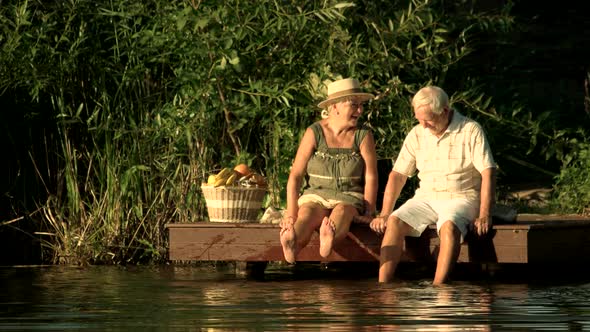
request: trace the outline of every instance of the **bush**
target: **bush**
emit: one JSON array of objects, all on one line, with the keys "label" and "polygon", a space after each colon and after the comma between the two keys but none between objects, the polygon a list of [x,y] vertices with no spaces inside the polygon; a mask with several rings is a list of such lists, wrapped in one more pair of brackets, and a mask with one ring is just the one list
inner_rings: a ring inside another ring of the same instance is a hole
[{"label": "bush", "polygon": [[555,209],[565,212],[590,215],[590,145],[587,140],[583,140],[577,143],[576,149],[567,155],[563,166],[560,173],[556,178],[551,203]]}]

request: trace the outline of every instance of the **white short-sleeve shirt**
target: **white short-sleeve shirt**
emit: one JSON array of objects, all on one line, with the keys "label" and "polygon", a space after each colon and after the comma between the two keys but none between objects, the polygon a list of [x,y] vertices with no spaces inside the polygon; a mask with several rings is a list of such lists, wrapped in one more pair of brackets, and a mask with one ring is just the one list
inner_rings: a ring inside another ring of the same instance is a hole
[{"label": "white short-sleeve shirt", "polygon": [[479,199],[481,186],[481,172],[486,169],[496,167],[486,136],[481,126],[476,122],[454,111],[453,118],[447,129],[439,139],[421,125],[416,125],[407,136],[400,151],[399,155],[394,164],[393,170],[410,177],[417,173],[419,180],[419,186],[414,197],[428,199],[451,199],[458,198]]}]

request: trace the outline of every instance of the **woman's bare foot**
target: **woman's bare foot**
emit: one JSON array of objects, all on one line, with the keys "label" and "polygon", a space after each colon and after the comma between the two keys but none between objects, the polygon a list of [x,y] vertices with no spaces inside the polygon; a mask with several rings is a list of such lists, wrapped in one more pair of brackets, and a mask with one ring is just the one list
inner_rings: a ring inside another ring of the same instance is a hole
[{"label": "woman's bare foot", "polygon": [[324,258],[326,258],[331,254],[332,250],[335,233],[335,225],[328,217],[324,217],[319,231],[320,247],[319,251],[321,256]]},{"label": "woman's bare foot", "polygon": [[283,249],[283,253],[286,261],[291,264],[295,263],[296,250],[295,249],[296,243],[294,227],[292,221],[291,223],[287,223],[281,228],[280,233],[280,241]]}]

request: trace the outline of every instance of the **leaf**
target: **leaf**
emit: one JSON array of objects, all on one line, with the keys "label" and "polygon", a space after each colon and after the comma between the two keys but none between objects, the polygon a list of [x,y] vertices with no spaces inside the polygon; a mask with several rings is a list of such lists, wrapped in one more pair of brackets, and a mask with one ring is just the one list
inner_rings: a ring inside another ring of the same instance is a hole
[{"label": "leaf", "polygon": [[290,107],[290,105],[289,101],[286,96],[280,96],[280,100],[287,106]]},{"label": "leaf", "polygon": [[240,58],[236,56],[236,57],[233,58],[229,60],[229,63],[235,66],[236,64],[237,66],[240,62]]},{"label": "leaf", "polygon": [[439,36],[435,36],[435,42],[440,44],[441,43],[446,43],[446,40],[443,38]]},{"label": "leaf", "polygon": [[200,18],[196,20],[194,28],[193,33],[198,32],[196,31],[201,30],[208,26],[209,22],[209,20],[205,18]]},{"label": "leaf", "polygon": [[187,21],[187,17],[183,15],[178,18],[176,23],[177,29],[178,30],[180,31],[183,30],[186,25]]},{"label": "leaf", "polygon": [[220,61],[220,63],[217,67],[217,69],[219,69],[224,70],[226,67],[227,63],[227,59],[224,57],[222,57]]},{"label": "leaf", "polygon": [[335,5],[334,4],[334,8],[339,9],[353,7],[356,5],[353,3],[339,3]]},{"label": "leaf", "polygon": [[80,115],[84,107],[84,103],[80,103],[80,104],[76,112],[76,117],[80,117]]},{"label": "leaf", "polygon": [[224,43],[224,49],[230,49],[232,46],[234,42],[232,38],[227,38]]}]

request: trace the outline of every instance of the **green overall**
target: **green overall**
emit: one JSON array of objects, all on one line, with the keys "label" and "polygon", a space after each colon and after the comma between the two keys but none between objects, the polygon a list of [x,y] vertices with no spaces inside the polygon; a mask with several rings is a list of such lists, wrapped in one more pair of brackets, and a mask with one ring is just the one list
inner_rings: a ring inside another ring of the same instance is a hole
[{"label": "green overall", "polygon": [[317,122],[310,126],[314,133],[317,149],[308,162],[307,166],[306,183],[304,187],[303,195],[310,194],[315,194],[327,199],[332,199],[341,201],[344,203],[352,205],[358,209],[359,213],[364,213],[365,206],[363,197],[365,183],[364,179],[365,169],[365,163],[360,153],[360,145],[367,133],[369,129],[364,127],[355,129],[353,148],[331,148],[327,146],[321,125]]}]

